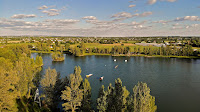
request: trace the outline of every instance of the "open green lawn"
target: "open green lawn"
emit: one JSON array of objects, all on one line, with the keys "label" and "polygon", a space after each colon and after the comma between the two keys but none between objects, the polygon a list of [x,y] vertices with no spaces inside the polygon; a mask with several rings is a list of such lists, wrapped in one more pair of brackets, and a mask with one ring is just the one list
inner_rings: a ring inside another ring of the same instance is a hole
[{"label": "open green lawn", "polygon": [[200,47],[191,47],[194,49],[200,50]]},{"label": "open green lawn", "polygon": [[53,51],[41,51],[31,50],[31,53],[53,53]]},{"label": "open green lawn", "polygon": [[8,43],[7,45],[5,44],[0,44],[0,46],[5,46],[18,45],[36,45],[38,43]]},{"label": "open green lawn", "polygon": [[135,41],[122,41],[122,43],[132,43],[133,44],[137,42]]}]

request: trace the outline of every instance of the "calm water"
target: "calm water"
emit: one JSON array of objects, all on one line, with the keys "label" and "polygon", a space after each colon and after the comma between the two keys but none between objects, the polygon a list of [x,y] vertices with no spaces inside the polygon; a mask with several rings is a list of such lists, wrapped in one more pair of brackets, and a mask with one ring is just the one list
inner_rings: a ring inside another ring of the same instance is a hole
[{"label": "calm water", "polygon": [[[159,112],[200,112],[200,60],[196,59],[187,59],[165,58],[156,58],[134,57],[123,57],[101,56],[96,56],[76,57],[68,55],[65,55],[65,62],[52,62],[51,54],[40,54],[43,58],[43,62],[44,64],[43,69],[41,72],[43,75],[48,67],[54,68],[61,73],[61,77],[69,76],[73,71],[75,66],[80,66],[82,70],[81,74],[84,79],[86,75],[91,73],[94,75],[89,78],[90,83],[92,88],[92,99],[95,105],[98,92],[99,88],[103,85],[107,88],[110,82],[114,85],[115,78],[121,78],[123,85],[127,87],[127,88],[132,94],[132,88],[140,81],[147,83],[151,90],[151,95],[156,96],[156,103]],[[104,76],[104,80],[101,82],[97,79],[101,76]],[[31,56],[36,57],[37,53],[33,53]],[[129,62],[123,62],[126,58]],[[119,65],[117,69],[115,69],[115,65]],[[116,62],[112,61],[117,58]]]}]

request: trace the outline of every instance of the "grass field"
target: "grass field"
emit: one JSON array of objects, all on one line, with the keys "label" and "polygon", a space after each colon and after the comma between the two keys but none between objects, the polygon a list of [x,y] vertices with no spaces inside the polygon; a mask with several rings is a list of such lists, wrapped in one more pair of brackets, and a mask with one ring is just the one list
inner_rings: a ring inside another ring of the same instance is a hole
[{"label": "grass field", "polygon": [[31,50],[31,53],[53,53],[53,51],[41,51]]}]

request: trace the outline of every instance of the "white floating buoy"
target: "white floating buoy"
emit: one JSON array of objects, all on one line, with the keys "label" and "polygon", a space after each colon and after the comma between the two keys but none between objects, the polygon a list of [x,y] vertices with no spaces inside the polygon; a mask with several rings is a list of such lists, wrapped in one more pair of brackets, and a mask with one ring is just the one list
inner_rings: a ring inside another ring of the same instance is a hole
[{"label": "white floating buoy", "polygon": [[127,62],[127,60],[124,61]]},{"label": "white floating buoy", "polygon": [[116,61],[116,59],[113,60]]}]

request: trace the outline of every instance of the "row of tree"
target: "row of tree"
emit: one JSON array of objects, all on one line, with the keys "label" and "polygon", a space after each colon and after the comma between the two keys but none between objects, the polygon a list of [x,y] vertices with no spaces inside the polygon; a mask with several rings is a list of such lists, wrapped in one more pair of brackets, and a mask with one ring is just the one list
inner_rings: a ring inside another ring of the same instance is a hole
[{"label": "row of tree", "polygon": [[191,45],[186,45],[181,47],[171,46],[163,46],[159,47],[151,46],[132,46],[134,47],[125,46],[121,45],[123,46],[115,46],[111,48],[96,47],[92,48],[87,48],[78,46],[76,47],[72,47],[68,48],[70,52],[76,56],[80,56],[84,54],[85,53],[93,53],[108,54],[117,55],[124,54],[122,55],[137,54],[141,54],[153,56],[152,55],[170,56],[196,56],[200,53],[197,51],[193,51],[193,49]]},{"label": "row of tree", "polygon": [[[88,79],[83,79],[81,75],[81,69],[79,66],[74,68],[74,73],[70,74],[69,78],[66,77],[62,79],[59,78],[60,76],[56,71],[55,69],[47,69],[45,74],[41,81],[41,87],[42,85],[44,99],[46,103],[51,111],[57,111],[60,109],[56,108],[58,106],[59,102],[63,101],[64,103],[62,104],[64,111],[73,111],[71,112],[79,111],[88,112],[96,110],[90,105],[92,104],[91,97],[91,87],[89,82]],[[127,90],[125,86],[122,86],[122,82],[119,78],[115,80],[115,85],[113,88],[112,84],[109,85],[107,90],[104,90],[104,85],[100,88],[99,93],[97,100],[97,105],[96,109],[100,112],[123,112],[127,111],[134,112],[154,112],[157,110],[157,106],[155,104],[155,97],[151,96],[150,93],[150,88],[146,86],[148,85],[145,83],[139,82],[133,89],[133,93],[131,96],[129,91]]]}]

